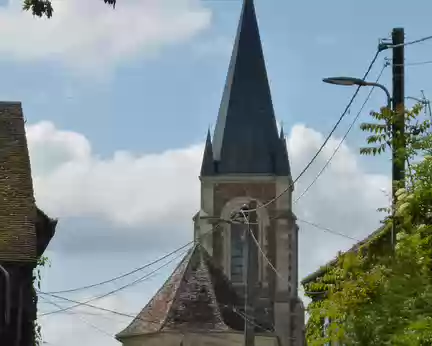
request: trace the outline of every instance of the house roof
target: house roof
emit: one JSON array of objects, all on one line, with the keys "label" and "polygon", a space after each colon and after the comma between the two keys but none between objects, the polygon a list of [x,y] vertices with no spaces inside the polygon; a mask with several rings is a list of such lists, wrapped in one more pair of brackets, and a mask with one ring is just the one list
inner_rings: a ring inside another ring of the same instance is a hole
[{"label": "house roof", "polygon": [[0,260],[7,261],[34,261],[36,257],[36,236],[35,225],[37,213],[34,197],[28,149],[21,103],[17,102],[0,102],[0,199],[1,203],[0,214]]},{"label": "house roof", "polygon": [[[212,143],[207,139],[201,176],[209,176],[215,174],[270,174],[282,176],[290,176],[288,157],[284,152],[286,147],[278,134],[264,58],[253,0],[244,0],[242,11],[228,72]],[[279,163],[278,159],[287,161]]]},{"label": "house roof", "polygon": [[214,265],[210,256],[202,246],[197,244],[183,259],[165,283],[139,314],[135,318],[128,327],[115,336],[120,340],[132,336],[165,331],[180,331],[184,330],[200,332],[211,331],[225,331],[241,329],[245,321],[238,314],[233,311],[232,307],[238,305],[239,299],[229,281],[220,269]]},{"label": "house roof", "polygon": [[41,209],[37,208],[37,219],[35,225],[37,242],[36,243],[37,257],[39,258],[45,251],[49,243],[54,236],[58,220],[48,217]]},{"label": "house roof", "polygon": [[[337,264],[338,258],[335,258],[320,268],[303,279],[300,283],[303,285],[313,281],[319,277],[323,276],[329,268],[333,267]],[[344,252],[343,254],[352,253],[357,253],[362,245],[366,244],[370,242],[379,234],[384,232],[385,229],[384,226],[378,229],[372,233],[362,240],[353,245],[350,249]]]}]

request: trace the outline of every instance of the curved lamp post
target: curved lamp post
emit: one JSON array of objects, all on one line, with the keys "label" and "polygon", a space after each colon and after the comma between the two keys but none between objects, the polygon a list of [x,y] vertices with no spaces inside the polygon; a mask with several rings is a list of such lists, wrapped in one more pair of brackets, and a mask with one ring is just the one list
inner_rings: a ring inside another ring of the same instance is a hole
[{"label": "curved lamp post", "polygon": [[[355,85],[360,86],[367,86],[378,87],[386,93],[387,99],[387,107],[390,112],[392,105],[392,99],[388,90],[384,85],[374,82],[368,82],[358,78],[348,77],[332,77],[330,78],[324,78],[323,82],[330,84],[346,86],[351,86]],[[395,239],[396,234],[395,223],[393,222],[391,233],[391,240],[392,246],[394,249],[396,238]],[[395,202],[396,198],[393,194],[392,205],[392,214],[394,217],[395,209]],[[394,150],[393,148],[393,166],[394,164]],[[392,126],[393,130],[394,132],[394,126]]]},{"label": "curved lamp post", "polygon": [[355,85],[360,86],[368,86],[377,87],[384,91],[386,93],[387,99],[387,105],[388,109],[391,109],[392,103],[392,99],[388,90],[384,85],[378,83],[365,81],[361,79],[357,78],[349,77],[331,77],[329,78],[325,78],[324,77],[323,82],[330,84],[346,86],[351,86]]}]

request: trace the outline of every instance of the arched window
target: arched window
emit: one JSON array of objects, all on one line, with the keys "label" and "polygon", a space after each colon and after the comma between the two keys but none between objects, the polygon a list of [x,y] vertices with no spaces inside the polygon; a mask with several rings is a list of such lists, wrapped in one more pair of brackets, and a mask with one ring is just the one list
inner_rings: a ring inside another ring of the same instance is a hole
[{"label": "arched window", "polygon": [[245,234],[245,224],[232,224],[230,234],[230,243],[231,247],[230,256],[230,265],[231,281],[234,283],[241,283],[245,282],[245,260],[244,256]]},{"label": "arched window", "polygon": [[[223,246],[222,251],[222,261],[226,274],[234,284],[241,284],[245,282],[245,256],[244,245],[245,241],[244,236],[248,225],[242,224],[223,224],[222,241]],[[259,208],[257,214],[257,222],[259,223],[258,236],[258,240],[263,251],[267,251],[267,240],[266,231],[269,224],[269,216],[266,208]],[[233,212],[237,211],[244,205],[250,202],[250,198],[246,197],[236,197],[226,203],[222,210],[221,215],[221,219],[229,219]],[[266,263],[262,256],[258,256],[258,278],[263,284],[267,284],[266,271]]]}]

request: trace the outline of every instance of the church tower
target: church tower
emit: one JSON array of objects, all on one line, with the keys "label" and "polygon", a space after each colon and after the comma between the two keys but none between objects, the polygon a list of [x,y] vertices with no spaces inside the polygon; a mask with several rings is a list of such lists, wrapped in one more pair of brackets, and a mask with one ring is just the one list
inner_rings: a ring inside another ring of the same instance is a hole
[{"label": "church tower", "polygon": [[264,329],[274,329],[282,346],[304,346],[304,309],[298,294],[298,229],[292,209],[292,180],[286,144],[283,129],[278,133],[253,0],[244,0],[242,11],[213,137],[208,133],[206,141],[200,177],[201,183],[201,210],[195,217],[195,236],[212,256],[215,263],[221,268],[240,294],[244,293],[245,275],[242,235],[245,225],[222,223],[219,219],[229,219],[231,214],[253,199],[260,205],[272,200],[284,191],[289,190],[266,207],[259,208],[257,212],[260,247],[277,270],[278,274],[269,266],[265,257],[259,254],[259,293],[256,306],[257,321]]}]

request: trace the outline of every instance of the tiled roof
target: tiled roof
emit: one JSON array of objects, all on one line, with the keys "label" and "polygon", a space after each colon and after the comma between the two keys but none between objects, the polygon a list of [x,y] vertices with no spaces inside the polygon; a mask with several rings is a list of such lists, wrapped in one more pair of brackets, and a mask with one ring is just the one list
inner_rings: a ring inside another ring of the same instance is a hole
[{"label": "tiled roof", "polygon": [[36,236],[35,225],[37,213],[34,198],[29,156],[25,131],[24,120],[20,102],[0,102],[0,221],[0,260],[7,261],[33,261],[36,257]]},{"label": "tiled roof", "polygon": [[184,330],[200,332],[211,331],[227,331],[241,327],[244,323],[243,319],[231,308],[238,305],[239,301],[237,296],[229,281],[220,269],[213,264],[210,256],[202,246],[196,245],[184,258],[161,288],[126,329],[119,333],[116,337],[122,339],[130,336],[146,334],[163,331]]}]

